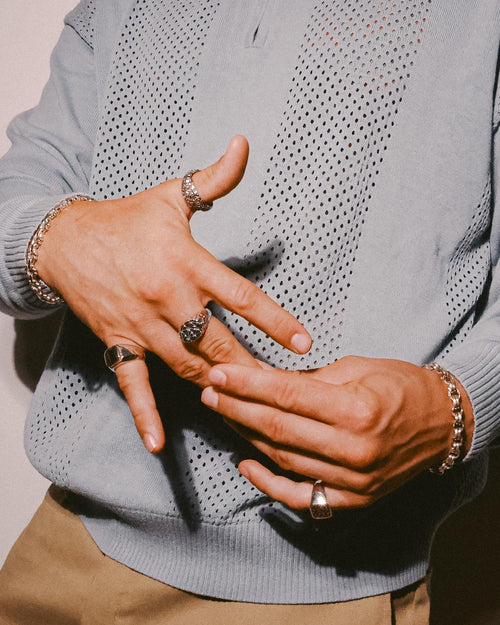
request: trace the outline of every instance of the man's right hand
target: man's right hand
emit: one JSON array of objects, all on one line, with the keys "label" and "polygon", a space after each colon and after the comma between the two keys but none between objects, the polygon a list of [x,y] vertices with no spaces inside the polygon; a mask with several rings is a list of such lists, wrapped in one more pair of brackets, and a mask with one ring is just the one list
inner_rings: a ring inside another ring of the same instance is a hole
[{"label": "man's right hand", "polygon": [[[208,385],[208,370],[216,363],[232,363],[259,366],[222,323],[212,317],[205,334],[199,342],[186,348],[177,334],[183,323],[201,311],[211,300],[246,319],[284,346],[297,353],[304,353],[310,348],[311,338],[301,324],[256,286],[219,262],[192,238],[189,223],[192,213],[181,196],[181,179],[173,179],[131,197],[92,203],[77,201],[55,218],[39,250],[37,269],[42,279],[59,292],[76,315],[94,331],[107,345],[126,344],[139,346],[157,354],[180,376],[203,386]],[[165,442],[163,429],[148,378],[148,370],[144,360],[133,360],[116,368],[116,374],[144,443],[149,451],[158,452]],[[248,157],[248,143],[244,137],[235,136],[218,162],[193,175],[193,180],[201,197],[207,201],[213,201],[230,192],[241,181]]]}]

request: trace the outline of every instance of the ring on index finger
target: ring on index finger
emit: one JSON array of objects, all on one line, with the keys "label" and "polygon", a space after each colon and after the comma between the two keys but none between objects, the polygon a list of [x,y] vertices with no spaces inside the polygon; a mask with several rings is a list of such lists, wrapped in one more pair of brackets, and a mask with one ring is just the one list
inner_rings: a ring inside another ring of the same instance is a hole
[{"label": "ring on index finger", "polygon": [[104,355],[104,359],[106,366],[114,372],[115,372],[116,368],[125,363],[133,360],[140,359],[145,360],[145,350],[141,347],[133,345],[113,345],[105,350]]},{"label": "ring on index finger", "polygon": [[213,202],[204,201],[200,196],[192,179],[192,176],[200,170],[194,169],[186,173],[182,180],[181,190],[184,199],[189,209],[194,212],[198,210],[207,211],[212,208]]}]

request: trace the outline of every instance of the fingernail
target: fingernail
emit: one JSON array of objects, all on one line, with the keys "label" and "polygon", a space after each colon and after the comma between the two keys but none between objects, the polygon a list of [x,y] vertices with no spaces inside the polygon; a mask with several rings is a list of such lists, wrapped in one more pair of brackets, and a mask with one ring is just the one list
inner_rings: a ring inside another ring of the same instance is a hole
[{"label": "fingernail", "polygon": [[208,387],[203,390],[201,397],[202,402],[209,407],[216,410],[218,403],[218,395],[212,387]]},{"label": "fingernail", "polygon": [[148,433],[144,434],[143,439],[144,444],[149,452],[153,453],[158,449],[159,445],[155,438],[152,434]]},{"label": "fingernail", "polygon": [[225,385],[227,378],[226,374],[221,371],[217,369],[211,369],[208,376],[211,383],[212,383],[218,386],[221,386]]},{"label": "fingernail", "polygon": [[260,367],[267,370],[273,370],[274,368],[273,366],[268,363],[263,361],[259,359],[256,359]]},{"label": "fingernail", "polygon": [[246,465],[242,463],[241,462],[238,466],[238,470],[241,475],[247,479],[249,479],[249,473],[248,473]]},{"label": "fingernail", "polygon": [[304,334],[294,334],[291,340],[291,346],[299,353],[304,353],[308,351],[312,345],[312,341],[310,337]]}]

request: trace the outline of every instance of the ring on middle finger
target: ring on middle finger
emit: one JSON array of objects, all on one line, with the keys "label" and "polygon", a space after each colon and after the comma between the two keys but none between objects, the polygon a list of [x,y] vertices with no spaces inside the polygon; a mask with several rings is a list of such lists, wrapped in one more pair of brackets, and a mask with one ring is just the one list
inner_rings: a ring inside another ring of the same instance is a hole
[{"label": "ring on middle finger", "polygon": [[184,344],[191,344],[200,340],[206,332],[208,325],[212,316],[212,313],[207,307],[194,317],[186,321],[181,327],[179,331],[179,335]]}]

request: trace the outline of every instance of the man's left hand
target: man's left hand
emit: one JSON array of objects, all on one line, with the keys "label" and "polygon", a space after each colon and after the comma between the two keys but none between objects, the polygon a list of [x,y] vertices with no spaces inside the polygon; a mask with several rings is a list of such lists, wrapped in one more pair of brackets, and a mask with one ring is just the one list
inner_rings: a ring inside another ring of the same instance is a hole
[{"label": "man's left hand", "polygon": [[[329,505],[336,509],[367,506],[398,487],[419,473],[441,462],[448,455],[453,432],[451,405],[446,386],[435,372],[399,360],[375,359],[350,356],[317,370],[296,372],[268,368],[256,369],[238,365],[217,365],[208,373],[212,385],[202,392],[202,402],[226,417],[228,424],[283,469],[305,477],[306,481],[296,481],[274,473],[255,460],[243,460],[239,466],[240,472],[263,492],[295,509],[306,509],[310,504],[312,481],[323,480]],[[460,386],[466,419],[466,448],[470,446],[473,424],[472,409],[465,391]]]}]

